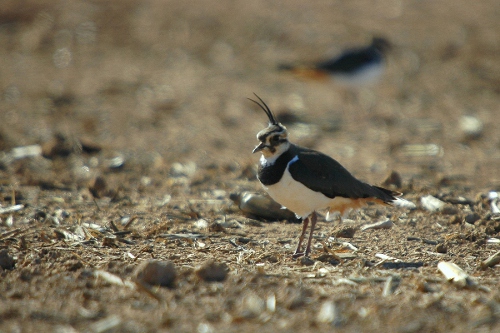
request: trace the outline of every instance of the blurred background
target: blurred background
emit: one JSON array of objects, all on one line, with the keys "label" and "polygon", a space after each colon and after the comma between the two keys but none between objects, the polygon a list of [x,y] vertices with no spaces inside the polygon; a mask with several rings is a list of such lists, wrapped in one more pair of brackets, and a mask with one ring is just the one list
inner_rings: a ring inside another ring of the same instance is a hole
[{"label": "blurred background", "polygon": [[[91,1],[3,0],[0,12],[0,144],[3,178],[23,184],[38,184],[50,176],[66,186],[77,186],[105,168],[124,167],[131,171],[160,176],[178,164],[222,170],[244,169],[255,164],[258,158],[250,153],[256,144],[255,134],[267,124],[265,114],[246,99],[255,93],[264,99],[290,129],[292,141],[320,150],[334,157],[360,178],[379,184],[391,170],[398,170],[405,178],[432,184],[458,183],[481,188],[500,188],[500,2],[495,0],[475,1],[331,1],[229,1]],[[387,57],[387,70],[376,85],[349,91],[333,82],[304,80],[276,69],[280,63],[311,62],[337,55],[346,49],[369,44],[373,36],[384,36],[393,46]],[[14,148],[39,144],[43,157],[26,166],[18,164]]]}]

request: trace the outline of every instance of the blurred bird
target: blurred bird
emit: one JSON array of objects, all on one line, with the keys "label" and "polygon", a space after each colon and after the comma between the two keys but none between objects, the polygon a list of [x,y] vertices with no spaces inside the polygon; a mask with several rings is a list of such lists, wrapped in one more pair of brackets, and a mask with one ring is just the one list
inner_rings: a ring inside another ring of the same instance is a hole
[{"label": "blurred bird", "polygon": [[[260,107],[265,112],[269,119],[269,126],[258,133],[257,137],[260,142],[252,152],[262,152],[258,173],[258,179],[271,197],[277,202],[295,213],[297,217],[303,220],[302,232],[299,238],[298,245],[293,255],[294,258],[304,255],[308,256],[311,250],[312,235],[317,221],[316,211],[327,208],[329,213],[339,212],[342,216],[351,209],[359,208],[370,202],[381,204],[388,204],[410,208],[415,208],[414,204],[398,197],[401,193],[368,184],[358,180],[338,162],[330,157],[317,151],[295,145],[289,141],[286,127],[278,122],[274,114],[262,99],[256,95],[260,102],[250,99]],[[305,252],[301,251],[302,244],[309,222],[311,223],[311,229]]]},{"label": "blurred bird", "polygon": [[385,65],[385,52],[390,49],[390,44],[386,39],[379,37],[374,37],[370,45],[365,47],[359,48],[349,49],[338,56],[331,59],[308,65],[297,65],[283,64],[278,66],[279,70],[289,71],[300,77],[312,79],[324,79],[331,78],[340,85],[351,88],[364,86],[372,84],[379,80],[384,71]]}]

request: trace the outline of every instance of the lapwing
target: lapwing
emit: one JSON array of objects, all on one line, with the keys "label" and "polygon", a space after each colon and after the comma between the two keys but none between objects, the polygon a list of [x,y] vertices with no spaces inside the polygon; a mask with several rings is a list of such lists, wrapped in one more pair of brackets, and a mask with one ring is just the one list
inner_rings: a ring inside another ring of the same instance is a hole
[{"label": "lapwing", "polygon": [[350,88],[357,88],[375,83],[379,80],[385,69],[385,54],[390,48],[390,44],[385,38],[379,37],[374,37],[370,45],[364,47],[349,49],[334,58],[308,65],[292,65],[286,64],[278,66],[278,69],[290,71],[298,76],[313,79],[320,79],[331,78],[340,85]]},{"label": "lapwing", "polygon": [[[269,119],[269,126],[257,133],[257,139],[261,142],[254,148],[253,153],[260,152],[262,153],[258,170],[258,179],[271,197],[280,204],[295,213],[298,218],[302,219],[302,228],[297,247],[293,255],[294,258],[310,255],[312,236],[317,220],[316,210],[328,209],[328,213],[339,213],[343,215],[350,210],[359,208],[370,202],[381,204],[391,204],[411,208],[415,208],[414,204],[399,197],[401,193],[368,184],[357,179],[336,160],[320,152],[293,144],[288,139],[287,128],[278,122],[274,114],[267,105],[259,96],[255,95],[259,101],[249,99],[258,105],[267,115]],[[305,251],[301,251],[304,238],[309,222],[312,226]]]}]

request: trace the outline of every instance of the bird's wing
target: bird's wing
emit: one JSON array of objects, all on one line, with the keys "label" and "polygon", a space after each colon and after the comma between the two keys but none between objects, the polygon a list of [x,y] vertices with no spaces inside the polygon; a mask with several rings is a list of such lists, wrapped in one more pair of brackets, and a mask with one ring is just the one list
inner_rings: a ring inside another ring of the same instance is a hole
[{"label": "bird's wing", "polygon": [[323,70],[331,72],[346,73],[354,72],[364,65],[374,62],[379,62],[382,58],[380,53],[373,49],[369,48],[367,49],[357,50],[353,50],[344,54],[339,57],[316,64],[316,69]]},{"label": "bird's wing", "polygon": [[391,191],[372,186],[357,179],[339,163],[330,157],[319,152],[295,147],[298,148],[297,157],[294,162],[289,164],[289,171],[294,180],[298,181],[310,189],[314,191],[323,193],[327,197],[333,198],[338,196],[342,197],[355,199],[362,198],[378,198],[385,202],[391,202],[396,199]]}]

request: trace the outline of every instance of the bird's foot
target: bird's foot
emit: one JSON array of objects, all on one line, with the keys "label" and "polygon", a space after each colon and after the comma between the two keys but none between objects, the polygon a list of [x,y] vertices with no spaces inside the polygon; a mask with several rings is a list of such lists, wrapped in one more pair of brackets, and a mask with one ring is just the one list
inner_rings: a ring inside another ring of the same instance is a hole
[{"label": "bird's foot", "polygon": [[305,253],[303,252],[294,252],[292,256],[292,259],[296,259],[301,257],[305,255]]}]

